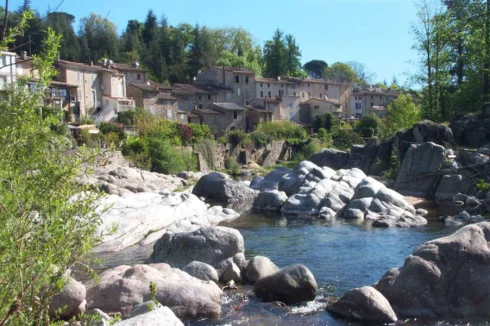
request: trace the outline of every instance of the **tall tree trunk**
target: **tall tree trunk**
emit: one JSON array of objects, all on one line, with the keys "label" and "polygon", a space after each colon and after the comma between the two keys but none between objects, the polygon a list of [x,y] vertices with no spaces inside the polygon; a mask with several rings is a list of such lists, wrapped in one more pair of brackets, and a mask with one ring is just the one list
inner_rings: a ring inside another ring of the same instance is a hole
[{"label": "tall tree trunk", "polygon": [[5,41],[6,34],[7,30],[7,25],[8,23],[9,13],[8,9],[9,1],[7,0],[5,2],[5,11],[4,24],[2,33],[2,37],[1,40],[4,41]]}]

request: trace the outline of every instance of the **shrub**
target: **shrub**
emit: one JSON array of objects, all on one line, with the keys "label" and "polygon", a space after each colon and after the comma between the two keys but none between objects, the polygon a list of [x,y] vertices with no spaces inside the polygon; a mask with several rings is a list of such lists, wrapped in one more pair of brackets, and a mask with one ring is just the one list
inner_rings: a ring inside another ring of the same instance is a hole
[{"label": "shrub", "polygon": [[308,141],[310,142],[305,142],[301,147],[300,149],[295,155],[293,159],[294,160],[298,162],[306,160],[312,155],[322,149],[322,147],[320,143],[313,141]]},{"label": "shrub", "polygon": [[352,131],[344,130],[339,130],[338,132],[334,134],[332,138],[333,140],[333,146],[341,150],[349,150],[352,146],[356,144],[363,145],[365,144],[365,142],[360,135]]},{"label": "shrub", "polygon": [[363,136],[366,137],[371,137],[375,135],[378,135],[382,124],[380,118],[375,114],[369,114],[364,116],[360,119],[356,129],[357,132],[363,135],[366,129],[371,128],[373,129],[373,135],[371,136]]},{"label": "shrub", "polygon": [[90,118],[91,117],[87,117],[83,116],[85,117],[81,117],[80,122],[80,124],[85,125],[83,124],[88,125],[94,124],[94,119]]},{"label": "shrub", "polygon": [[183,144],[187,144],[191,142],[193,137],[193,135],[192,131],[187,125],[183,124],[179,124],[178,127],[180,138],[180,139]]},{"label": "shrub", "polygon": [[112,123],[102,122],[99,126],[98,128],[101,133],[103,134],[107,134],[112,132],[119,133],[119,132],[124,129],[122,128],[116,124]]},{"label": "shrub", "polygon": [[205,124],[201,124],[191,123],[187,126],[191,129],[194,142],[198,142],[202,140],[207,137],[210,133],[209,125]]},{"label": "shrub", "polygon": [[230,175],[236,175],[240,174],[241,170],[241,166],[235,160],[228,156],[225,159],[225,168]]},{"label": "shrub", "polygon": [[269,136],[273,139],[278,140],[284,140],[294,138],[305,139],[307,138],[307,134],[306,130],[302,127],[293,122],[289,121],[272,121],[258,124],[256,131],[263,133]]},{"label": "shrub", "polygon": [[484,179],[480,179],[476,185],[477,189],[481,190],[479,191],[488,192],[486,191],[490,190],[490,184],[486,182],[485,181]]},{"label": "shrub", "polygon": [[100,148],[100,144],[101,136],[100,134],[92,134],[86,129],[82,129],[78,137],[77,138],[77,143],[80,147],[84,145],[91,148]]},{"label": "shrub", "polygon": [[107,147],[111,146],[111,144],[114,144],[115,146],[119,146],[120,140],[120,136],[119,134],[114,132],[107,133],[109,134],[104,135],[104,142]]},{"label": "shrub", "polygon": [[375,130],[371,127],[363,127],[361,131],[361,135],[365,138],[372,138],[374,136],[375,132]]},{"label": "shrub", "polygon": [[340,124],[339,120],[331,113],[329,111],[328,113],[321,115],[316,115],[314,121],[314,125],[315,131],[317,131],[321,128],[325,129],[329,132],[333,132],[337,129]]},{"label": "shrub", "polygon": [[251,139],[257,148],[261,148],[266,147],[266,146],[268,143],[268,137],[265,133],[261,132],[255,132],[250,135],[250,137]]},{"label": "shrub", "polygon": [[138,114],[136,110],[129,110],[127,111],[123,111],[118,113],[118,119],[117,117],[118,122],[119,122],[125,125],[135,125],[137,120],[137,114]]},{"label": "shrub", "polygon": [[153,138],[149,140],[149,155],[151,159],[151,171],[166,174],[176,174],[188,170],[196,170],[195,159],[192,158],[192,153],[178,150],[169,143],[171,142]]},{"label": "shrub", "polygon": [[135,138],[130,138],[126,140],[123,144],[121,149],[123,155],[128,157],[138,168],[149,170],[151,166],[151,160],[149,154],[148,146],[148,142],[141,138],[137,137]]},{"label": "shrub", "polygon": [[249,135],[245,132],[241,130],[237,130],[233,131],[230,131],[227,136],[228,140],[228,142],[235,146],[236,146],[243,142],[244,140],[245,139],[249,137]]}]

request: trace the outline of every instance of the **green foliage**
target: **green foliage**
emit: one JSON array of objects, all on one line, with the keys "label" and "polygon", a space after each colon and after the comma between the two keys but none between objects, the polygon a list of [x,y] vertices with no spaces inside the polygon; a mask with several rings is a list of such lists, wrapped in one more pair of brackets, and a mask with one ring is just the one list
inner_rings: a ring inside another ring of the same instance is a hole
[{"label": "green foliage", "polygon": [[166,174],[176,174],[185,171],[195,171],[197,167],[197,162],[192,152],[176,149],[170,142],[150,137],[148,147],[148,153],[150,157],[151,165],[151,171]]},{"label": "green foliage", "polygon": [[268,143],[268,138],[269,138],[265,133],[261,132],[255,132],[251,134],[250,133],[250,137],[253,142],[255,145],[255,147],[260,148],[266,147],[266,146]]},{"label": "green foliage", "polygon": [[268,40],[264,47],[263,59],[265,66],[264,76],[275,78],[282,75],[295,76],[302,76],[306,74],[302,71],[300,62],[301,54],[299,47],[296,43],[295,38],[289,34],[285,36],[283,32],[277,29],[274,34],[272,40]]},{"label": "green foliage", "polygon": [[[33,58],[34,67],[39,71],[38,91],[30,93],[24,79],[8,90],[8,100],[0,100],[0,195],[2,227],[0,231],[0,297],[0,318],[2,325],[42,325],[50,323],[47,312],[49,304],[67,281],[63,275],[68,268],[83,266],[91,249],[100,242],[100,236],[95,232],[101,224],[100,218],[95,209],[99,194],[77,184],[74,180],[91,162],[89,153],[83,148],[75,155],[67,155],[65,142],[66,138],[52,132],[51,126],[59,122],[54,116],[41,119],[39,108],[44,88],[48,86],[53,76],[52,65],[58,53],[60,38],[49,28],[40,53]],[[18,30],[14,28],[8,32],[1,47],[6,49]],[[22,17],[30,17],[25,12]]]},{"label": "green foliage", "polygon": [[322,147],[320,143],[312,140],[304,142],[298,147],[300,147],[293,158],[294,161],[299,162],[306,160],[312,155],[322,149]]},{"label": "green foliage", "polygon": [[201,124],[191,123],[187,125],[190,128],[192,132],[193,142],[199,142],[203,140],[210,135],[210,130],[208,125],[206,124]]},{"label": "green foliage", "polygon": [[336,62],[325,70],[325,77],[330,80],[343,83],[353,83],[356,79],[356,74],[352,67],[345,63]]},{"label": "green foliage", "polygon": [[339,121],[332,113],[328,112],[322,115],[316,115],[314,121],[314,125],[315,131],[317,131],[321,128],[322,128],[329,132],[333,132],[338,129],[340,123]]},{"label": "green foliage", "polygon": [[385,132],[386,136],[390,136],[394,134],[400,130],[410,128],[421,119],[421,112],[419,107],[414,104],[410,95],[401,94],[395,101],[391,102],[388,106],[387,123],[384,124]]},{"label": "green foliage", "polygon": [[328,65],[325,61],[321,60],[312,60],[304,64],[303,68],[307,74],[310,78],[320,79],[324,79],[325,77],[325,72],[328,67]]},{"label": "green foliage", "polygon": [[85,125],[90,125],[94,124],[94,119],[91,119],[93,118],[83,116],[80,120],[80,124]]},{"label": "green foliage", "polygon": [[235,146],[239,145],[240,144],[246,140],[250,136],[247,133],[241,130],[234,130],[236,131],[231,131],[227,134],[228,142]]},{"label": "green foliage", "polygon": [[401,164],[400,159],[398,155],[398,146],[393,146],[392,149],[391,157],[390,162],[390,168],[382,173],[384,177],[392,180],[396,180],[398,175]]},{"label": "green foliage", "polygon": [[91,134],[87,129],[83,129],[80,133],[76,140],[77,140],[78,147],[79,146],[86,146],[90,148],[99,148],[100,146],[101,137],[100,134]]},{"label": "green foliage", "polygon": [[354,145],[363,145],[366,143],[365,142],[361,136],[355,132],[349,130],[345,130],[341,129],[333,135],[333,146],[341,150],[350,150],[350,148]]},{"label": "green foliage", "polygon": [[136,123],[137,115],[139,114],[138,111],[133,110],[129,110],[127,111],[123,111],[118,113],[118,117],[117,118],[118,122],[123,124],[126,125],[135,125]]},{"label": "green foliage", "polygon": [[275,140],[285,140],[293,138],[303,139],[307,139],[307,134],[306,130],[302,127],[298,125],[293,122],[287,121],[273,121],[269,122],[260,123],[257,127],[256,132],[262,133]]},{"label": "green foliage", "polygon": [[476,185],[477,189],[481,191],[486,192],[489,190],[490,190],[490,184],[485,181],[484,179],[480,179]]},{"label": "green foliage", "polygon": [[[367,114],[360,119],[358,124],[356,127],[356,131],[357,131],[365,137],[370,138],[374,136],[379,134],[382,123],[380,118],[375,114]],[[372,134],[369,136],[367,135]]]},{"label": "green foliage", "polygon": [[362,137],[367,138],[372,138],[374,136],[375,132],[375,130],[371,127],[364,127],[361,129],[361,133]]},{"label": "green foliage", "polygon": [[216,155],[217,157],[216,148],[216,144],[214,140],[210,139],[207,139],[195,145],[194,144],[194,149],[197,153],[201,154],[205,161],[209,169],[214,170],[216,170]]},{"label": "green foliage", "polygon": [[230,175],[239,175],[241,171],[241,166],[237,163],[238,162],[229,156],[228,155],[225,159],[225,168]]}]

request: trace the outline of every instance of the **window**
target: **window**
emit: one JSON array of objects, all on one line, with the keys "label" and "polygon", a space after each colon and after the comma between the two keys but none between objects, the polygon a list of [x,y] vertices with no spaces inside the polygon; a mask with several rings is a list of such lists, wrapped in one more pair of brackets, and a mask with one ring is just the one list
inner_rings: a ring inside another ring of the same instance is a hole
[{"label": "window", "polygon": [[167,118],[170,119],[172,118],[172,111],[171,110],[167,110]]},{"label": "window", "polygon": [[371,107],[375,106],[374,105],[373,101],[372,103],[371,101]]},{"label": "window", "polygon": [[305,98],[305,94],[306,93],[302,92],[302,98]]},{"label": "window", "polygon": [[356,104],[355,102],[355,109],[358,110],[362,110],[362,103],[357,102]]},{"label": "window", "polygon": [[245,84],[248,84],[249,82],[249,77],[247,76],[245,76]]},{"label": "window", "polygon": [[328,84],[325,84],[325,90],[328,90]]},{"label": "window", "polygon": [[373,100],[373,96],[371,96],[371,100]]},{"label": "window", "polygon": [[239,76],[235,76],[235,80],[238,85],[239,82]]},{"label": "window", "polygon": [[180,120],[184,120],[185,118],[185,114],[180,114]]},{"label": "window", "polygon": [[308,98],[310,98],[311,97],[311,93],[309,91],[308,93]]},{"label": "window", "polygon": [[270,88],[270,83],[268,83],[268,88]]},{"label": "window", "polygon": [[384,99],[382,98],[384,97],[380,96],[380,100]]},{"label": "window", "polygon": [[283,90],[279,90],[278,94],[280,98],[281,97],[283,96]]},{"label": "window", "polygon": [[310,87],[310,83],[307,83],[307,86]]},{"label": "window", "polygon": [[198,104],[198,109],[202,109],[202,104]]},{"label": "window", "polygon": [[271,91],[268,92],[268,97],[271,98]]},{"label": "window", "polygon": [[314,106],[314,109],[317,110],[319,109],[319,106]]},{"label": "window", "polygon": [[261,81],[260,86],[261,87],[263,87],[263,83]]},{"label": "window", "polygon": [[285,85],[281,84],[281,88],[285,87],[283,86]]},{"label": "window", "polygon": [[141,75],[139,72],[137,75],[137,79],[140,80],[141,79]]},{"label": "window", "polygon": [[272,110],[274,109],[274,104],[273,103],[269,103],[269,109]]},{"label": "window", "polygon": [[260,92],[260,97],[263,98],[263,91]]},{"label": "window", "polygon": [[234,120],[237,120],[238,116],[238,111],[233,111],[234,116]]},{"label": "window", "polygon": [[206,96],[208,97],[208,100],[211,100],[211,95]]},{"label": "window", "polygon": [[322,95],[322,94],[321,92],[319,97],[322,98],[323,98]]},{"label": "window", "polygon": [[295,93],[294,91],[293,96],[296,97],[296,92]]},{"label": "window", "polygon": [[201,100],[202,98],[201,94],[200,96],[199,94],[198,99]]}]

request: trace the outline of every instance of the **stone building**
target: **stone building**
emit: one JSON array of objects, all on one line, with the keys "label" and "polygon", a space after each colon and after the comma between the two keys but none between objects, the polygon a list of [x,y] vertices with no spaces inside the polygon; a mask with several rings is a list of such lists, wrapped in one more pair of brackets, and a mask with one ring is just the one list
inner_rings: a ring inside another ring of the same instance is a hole
[{"label": "stone building", "polygon": [[222,134],[227,131],[240,130],[246,131],[246,108],[232,103],[214,103],[210,105],[208,109],[195,109],[192,113],[199,116],[202,123],[208,124],[212,132],[216,134]]},{"label": "stone building", "polygon": [[[390,102],[397,99],[400,94],[397,90],[389,89],[382,89],[378,87],[369,86],[369,88],[361,89],[354,89],[350,96],[350,116],[359,118],[371,112],[381,112],[379,108],[387,109]],[[377,107],[377,109],[372,109],[373,107]]]},{"label": "stone building", "polygon": [[256,87],[256,93],[257,97],[262,99],[266,98],[271,99],[280,99],[284,96],[297,96],[296,83],[291,82],[286,80],[282,80],[279,76],[277,79],[269,78],[257,78],[255,83]]}]

